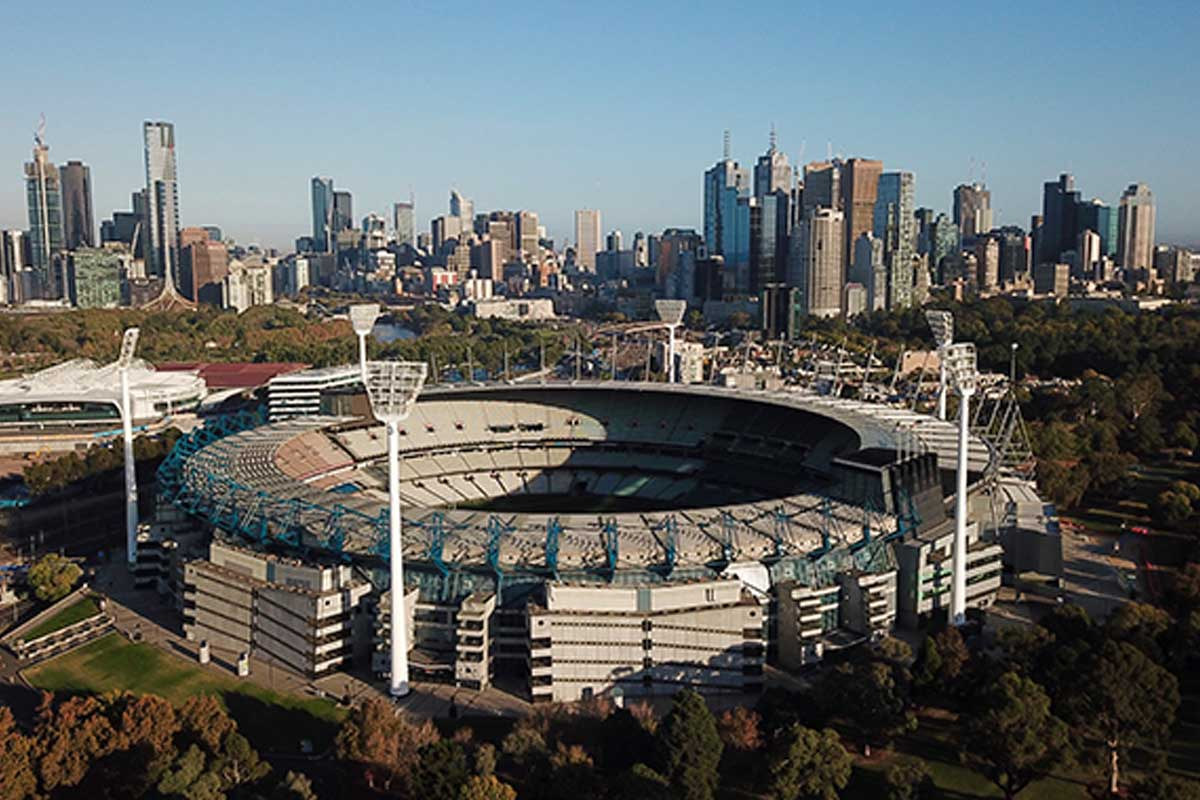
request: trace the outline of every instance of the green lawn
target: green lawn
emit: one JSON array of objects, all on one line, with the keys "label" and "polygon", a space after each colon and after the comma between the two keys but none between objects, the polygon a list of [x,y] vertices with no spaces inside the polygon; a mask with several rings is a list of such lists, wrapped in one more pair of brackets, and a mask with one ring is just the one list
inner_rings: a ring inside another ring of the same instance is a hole
[{"label": "green lawn", "polygon": [[59,692],[101,693],[111,690],[156,694],[178,704],[193,695],[205,693],[217,696],[238,723],[240,729],[259,750],[271,752],[295,752],[301,739],[310,739],[319,751],[330,745],[346,712],[328,700],[281,694],[198,665],[144,643],[131,643],[115,632],[26,671],[25,676],[34,687]]},{"label": "green lawn", "polygon": [[100,610],[98,605],[92,597],[86,596],[64,608],[23,635],[25,641],[31,641],[74,624],[97,614]]}]

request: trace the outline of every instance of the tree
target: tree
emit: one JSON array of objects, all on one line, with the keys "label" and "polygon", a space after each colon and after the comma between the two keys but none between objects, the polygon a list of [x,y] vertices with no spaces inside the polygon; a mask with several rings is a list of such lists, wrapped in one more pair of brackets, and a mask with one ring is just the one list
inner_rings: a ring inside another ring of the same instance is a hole
[{"label": "tree", "polygon": [[1166,611],[1145,603],[1131,602],[1120,606],[1113,612],[1106,624],[1106,632],[1111,638],[1133,644],[1155,661],[1161,662],[1163,657],[1162,644],[1172,624],[1171,617]]},{"label": "tree", "polygon": [[180,725],[186,736],[201,744],[211,752],[216,752],[227,735],[236,729],[236,723],[231,719],[215,697],[208,695],[195,695],[187,699],[180,709],[178,717]]},{"label": "tree", "polygon": [[930,769],[924,761],[906,758],[898,760],[889,765],[884,774],[884,780],[888,789],[887,800],[932,800],[937,792]]},{"label": "tree", "polygon": [[848,783],[852,770],[852,758],[842,745],[836,732],[828,728],[818,732],[797,724],[776,740],[768,764],[771,791],[776,800],[797,800],[803,799],[824,800],[837,800],[839,791]]},{"label": "tree", "polygon": [[467,780],[462,786],[458,795],[458,800],[516,800],[517,792],[510,786],[501,781],[493,775],[483,776],[476,775]]},{"label": "tree", "polygon": [[457,800],[460,791],[470,776],[466,755],[461,745],[456,742],[448,740],[439,740],[421,748],[418,761],[411,780],[413,795],[430,800]]},{"label": "tree", "polygon": [[380,699],[371,698],[355,708],[339,731],[336,742],[338,756],[342,761],[355,765],[360,779],[372,790],[383,792],[400,791],[411,776],[419,758],[419,750],[439,739],[437,733],[431,722],[414,723],[388,703]]},{"label": "tree", "polygon": [[35,741],[17,731],[11,711],[5,706],[0,706],[0,800],[19,800],[36,795],[38,782],[34,769]]},{"label": "tree", "polygon": [[937,687],[942,670],[942,660],[936,640],[931,636],[926,635],[923,644],[913,668],[913,678],[915,687],[923,691],[932,691]]},{"label": "tree", "polygon": [[964,762],[984,775],[999,788],[1007,800],[1011,800],[1035,778],[1060,761],[1068,751],[1068,730],[1066,724],[1051,714],[1049,697],[1034,680],[1008,671],[984,695],[982,710],[967,717],[962,755]]},{"label": "tree", "polygon": [[718,730],[722,741],[726,749],[747,752],[758,749],[762,744],[762,738],[759,727],[761,720],[760,716],[754,711],[741,706],[737,706],[724,712],[718,719]]},{"label": "tree", "polygon": [[1091,660],[1085,673],[1077,676],[1075,694],[1069,701],[1073,723],[1088,730],[1105,743],[1109,791],[1115,795],[1119,790],[1120,757],[1134,746],[1158,748],[1168,739],[1180,701],[1178,682],[1172,674],[1152,661],[1131,643],[1107,640]]},{"label": "tree", "polygon": [[718,771],[723,748],[714,719],[702,697],[693,690],[686,689],[676,694],[671,710],[660,726],[657,734],[659,758],[662,768],[661,773],[671,787],[672,796],[680,800],[712,800],[719,780]]},{"label": "tree", "polygon": [[898,734],[915,729],[917,720],[908,706],[908,698],[897,682],[893,669],[887,664],[871,661],[852,665],[843,663],[828,676],[827,693],[839,712],[856,730],[865,755],[870,755],[871,744],[885,744]]},{"label": "tree", "polygon": [[69,594],[82,574],[80,567],[68,559],[60,555],[52,553],[42,557],[29,569],[27,580],[36,597],[43,602],[56,602]]},{"label": "tree", "polygon": [[319,800],[308,777],[301,773],[288,771],[284,777],[276,786],[270,796],[270,800]]},{"label": "tree", "polygon": [[1200,800],[1200,784],[1193,780],[1187,780],[1171,777],[1159,772],[1143,779],[1134,786],[1130,796],[1134,800]]}]

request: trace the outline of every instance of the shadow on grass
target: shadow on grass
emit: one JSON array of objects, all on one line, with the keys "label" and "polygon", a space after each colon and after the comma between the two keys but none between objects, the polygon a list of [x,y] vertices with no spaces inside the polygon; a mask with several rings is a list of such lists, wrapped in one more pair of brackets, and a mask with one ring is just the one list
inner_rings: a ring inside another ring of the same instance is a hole
[{"label": "shadow on grass", "polygon": [[309,740],[315,753],[322,753],[332,747],[338,730],[338,723],[320,718],[303,708],[282,706],[239,691],[227,691],[222,694],[222,699],[239,730],[260,753],[301,754],[301,741]]}]

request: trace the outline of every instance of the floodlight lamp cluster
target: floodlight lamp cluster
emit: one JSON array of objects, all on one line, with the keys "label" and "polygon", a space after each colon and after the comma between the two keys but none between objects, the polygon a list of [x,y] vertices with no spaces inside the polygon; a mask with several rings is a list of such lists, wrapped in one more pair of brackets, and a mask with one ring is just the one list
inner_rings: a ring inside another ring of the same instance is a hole
[{"label": "floodlight lamp cluster", "polygon": [[140,331],[139,328],[134,327],[125,330],[122,341],[119,357],[117,363],[118,368],[122,370],[127,370],[131,365],[138,340]]},{"label": "floodlight lamp cluster", "polygon": [[673,326],[681,324],[682,320],[687,308],[687,303],[683,300],[660,299],[655,301],[655,309],[661,321],[669,325]]},{"label": "floodlight lamp cluster", "polygon": [[976,349],[973,343],[957,343],[946,346],[946,359],[947,371],[951,383],[959,394],[969,394],[975,392],[978,374]]},{"label": "floodlight lamp cluster", "polygon": [[376,304],[357,304],[349,306],[349,316],[353,330],[358,335],[365,335],[371,332],[380,314],[380,307]]},{"label": "floodlight lamp cluster", "polygon": [[938,349],[942,350],[952,343],[954,332],[954,324],[952,312],[943,310],[929,310],[924,313],[931,329]]},{"label": "floodlight lamp cluster", "polygon": [[423,362],[393,361],[382,361],[367,363],[366,388],[373,415],[381,422],[392,423],[402,421],[408,417],[425,382],[427,374],[427,364]]}]

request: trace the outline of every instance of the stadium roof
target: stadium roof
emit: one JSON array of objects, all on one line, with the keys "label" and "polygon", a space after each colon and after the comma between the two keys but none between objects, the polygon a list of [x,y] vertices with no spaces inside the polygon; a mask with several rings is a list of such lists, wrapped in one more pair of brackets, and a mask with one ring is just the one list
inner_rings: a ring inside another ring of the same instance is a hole
[{"label": "stadium roof", "polygon": [[309,365],[301,362],[225,363],[197,362],[169,362],[158,365],[157,369],[161,372],[195,372],[202,378],[210,389],[247,389],[265,385],[274,377],[307,369]]}]

